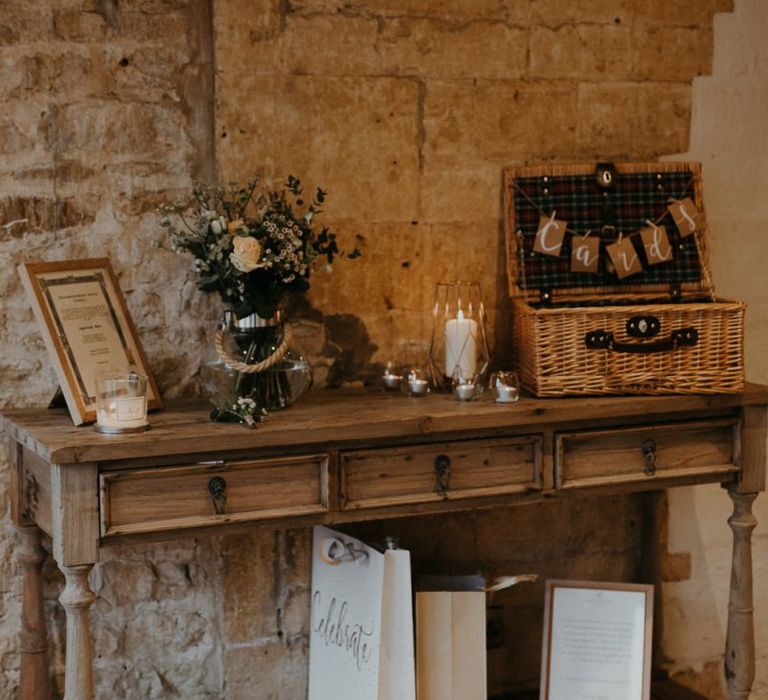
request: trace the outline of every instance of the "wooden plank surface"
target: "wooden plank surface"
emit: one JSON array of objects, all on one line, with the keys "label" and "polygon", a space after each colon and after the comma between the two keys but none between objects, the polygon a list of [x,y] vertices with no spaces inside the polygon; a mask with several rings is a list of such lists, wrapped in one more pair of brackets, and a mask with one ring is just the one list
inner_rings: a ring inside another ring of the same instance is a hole
[{"label": "wooden plank surface", "polygon": [[[690,421],[682,423],[648,425],[640,428],[626,428],[557,434],[556,482],[559,487],[575,486],[596,479],[606,481],[634,478],[641,481],[662,476],[667,472],[690,470],[704,472],[711,470],[727,471],[730,467],[737,472],[734,433],[735,419],[716,419],[704,421]],[[654,466],[655,472],[651,475],[646,474],[647,459],[643,450],[646,441],[653,441]]]},{"label": "wooden plank surface", "polygon": [[427,435],[469,434],[473,431],[516,428],[596,420],[678,414],[683,417],[701,412],[734,410],[742,406],[768,405],[768,387],[748,385],[743,395],[690,395],[655,397],[585,397],[538,399],[525,397],[515,404],[496,404],[490,401],[460,403],[449,395],[437,394],[421,398],[359,390],[321,390],[309,395],[287,411],[270,414],[254,431],[237,425],[213,424],[208,419],[210,407],[205,401],[170,402],[166,409],[150,415],[151,430],[145,433],[114,436],[96,433],[90,426],[74,427],[66,411],[41,409],[11,410],[4,414],[4,427],[10,437],[48,461],[61,464],[119,459],[134,459],[175,454],[204,453],[316,444],[329,445],[359,441],[368,442],[411,437],[422,439]]},{"label": "wooden plank surface", "polygon": [[59,567],[69,567],[98,562],[99,542],[99,515],[97,466],[94,462],[67,466],[55,464],[51,465],[51,505],[53,556]]},{"label": "wooden plank surface", "polygon": [[740,439],[742,450],[741,456],[742,474],[738,487],[739,493],[756,493],[766,490],[766,466],[768,462],[768,408],[764,406],[751,406],[745,408]]},{"label": "wooden plank surface", "polygon": [[[488,496],[524,492],[541,488],[541,436],[486,440],[470,440],[426,445],[345,452],[342,456],[342,479],[345,509],[372,507],[478,496]],[[447,470],[441,480],[436,474],[435,461],[438,457],[447,458]]]},{"label": "wooden plank surface", "polygon": [[[102,535],[137,533],[269,518],[271,514],[285,517],[292,514],[323,513],[327,510],[327,455],[319,455],[268,460],[253,460],[210,465],[198,464],[179,467],[114,471],[101,474],[101,505]],[[224,494],[227,499],[220,512],[216,513],[208,486],[212,476],[224,479]]]}]

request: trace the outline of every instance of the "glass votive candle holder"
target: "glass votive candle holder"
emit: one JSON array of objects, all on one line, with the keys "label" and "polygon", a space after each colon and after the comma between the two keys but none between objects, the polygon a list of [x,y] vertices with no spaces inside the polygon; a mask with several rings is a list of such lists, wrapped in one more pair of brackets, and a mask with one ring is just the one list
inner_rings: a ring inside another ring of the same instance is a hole
[{"label": "glass votive candle holder", "polygon": [[422,368],[411,368],[404,372],[401,384],[401,389],[404,394],[415,397],[419,397],[424,396],[429,393],[429,376],[427,370]]},{"label": "glass votive candle holder", "polygon": [[482,375],[476,374],[469,378],[465,377],[458,367],[452,377],[452,386],[454,398],[459,401],[470,401],[478,399],[482,396],[484,389],[482,379]]},{"label": "glass votive candle holder", "polygon": [[520,394],[519,378],[515,372],[505,371],[502,371],[491,374],[489,385],[491,392],[496,403],[513,403],[519,400]]},{"label": "glass votive candle holder", "polygon": [[387,362],[382,375],[382,383],[385,389],[391,391],[400,390],[402,379],[402,371],[394,362]]},{"label": "glass votive candle holder", "polygon": [[116,372],[105,374],[101,374],[96,377],[96,395],[97,419],[94,427],[96,431],[109,434],[118,434],[145,431],[150,427],[147,417],[147,377],[133,372]]}]

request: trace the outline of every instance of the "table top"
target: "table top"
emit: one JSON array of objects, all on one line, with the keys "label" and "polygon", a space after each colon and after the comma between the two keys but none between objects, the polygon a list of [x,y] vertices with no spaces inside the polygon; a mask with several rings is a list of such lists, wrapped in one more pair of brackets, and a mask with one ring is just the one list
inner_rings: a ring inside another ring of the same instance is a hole
[{"label": "table top", "polygon": [[748,384],[742,394],[704,395],[537,398],[524,396],[515,404],[497,404],[492,401],[458,402],[451,395],[437,394],[416,398],[370,390],[317,390],[304,397],[290,409],[270,414],[254,430],[235,424],[212,423],[209,419],[210,405],[202,399],[170,401],[164,409],[150,414],[151,430],[138,434],[106,435],[95,432],[91,426],[74,427],[66,409],[25,409],[4,411],[2,425],[9,436],[47,461],[61,464],[152,457],[174,454],[256,449],[294,445],[331,444],[422,437],[428,434],[437,437],[476,431],[599,420],[609,417],[635,418],[734,410],[742,406],[768,404],[768,386]]}]

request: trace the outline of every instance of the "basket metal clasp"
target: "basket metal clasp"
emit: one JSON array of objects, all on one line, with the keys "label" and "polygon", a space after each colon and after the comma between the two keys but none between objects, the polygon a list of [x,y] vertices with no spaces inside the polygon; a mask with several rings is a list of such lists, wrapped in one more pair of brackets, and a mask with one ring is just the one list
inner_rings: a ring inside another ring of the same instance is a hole
[{"label": "basket metal clasp", "polygon": [[630,337],[639,338],[649,338],[657,336],[661,329],[661,323],[657,317],[650,315],[639,315],[631,317],[627,322],[626,327],[626,332]]}]

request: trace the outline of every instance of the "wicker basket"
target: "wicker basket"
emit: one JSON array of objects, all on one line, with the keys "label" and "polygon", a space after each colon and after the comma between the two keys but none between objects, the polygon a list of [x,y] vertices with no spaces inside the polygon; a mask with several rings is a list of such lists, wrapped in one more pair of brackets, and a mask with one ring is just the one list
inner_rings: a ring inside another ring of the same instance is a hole
[{"label": "wicker basket", "polygon": [[[537,396],[622,394],[737,393],[744,389],[743,335],[744,304],[713,297],[706,245],[706,224],[694,235],[681,239],[671,218],[661,222],[669,198],[691,197],[703,216],[700,167],[697,163],[615,164],[614,185],[608,192],[598,184],[595,166],[545,166],[505,170],[505,212],[510,293],[513,298],[513,330],[515,362],[523,386]],[[642,272],[620,281],[603,259],[598,274],[577,273],[570,270],[570,244],[568,236],[558,257],[535,254],[533,248],[539,217],[554,212],[579,234],[596,229],[603,245],[616,241],[618,231],[636,232],[649,220],[665,223],[675,256],[672,261],[653,266],[645,265]],[[611,212],[611,226],[602,227],[607,210]]]}]

